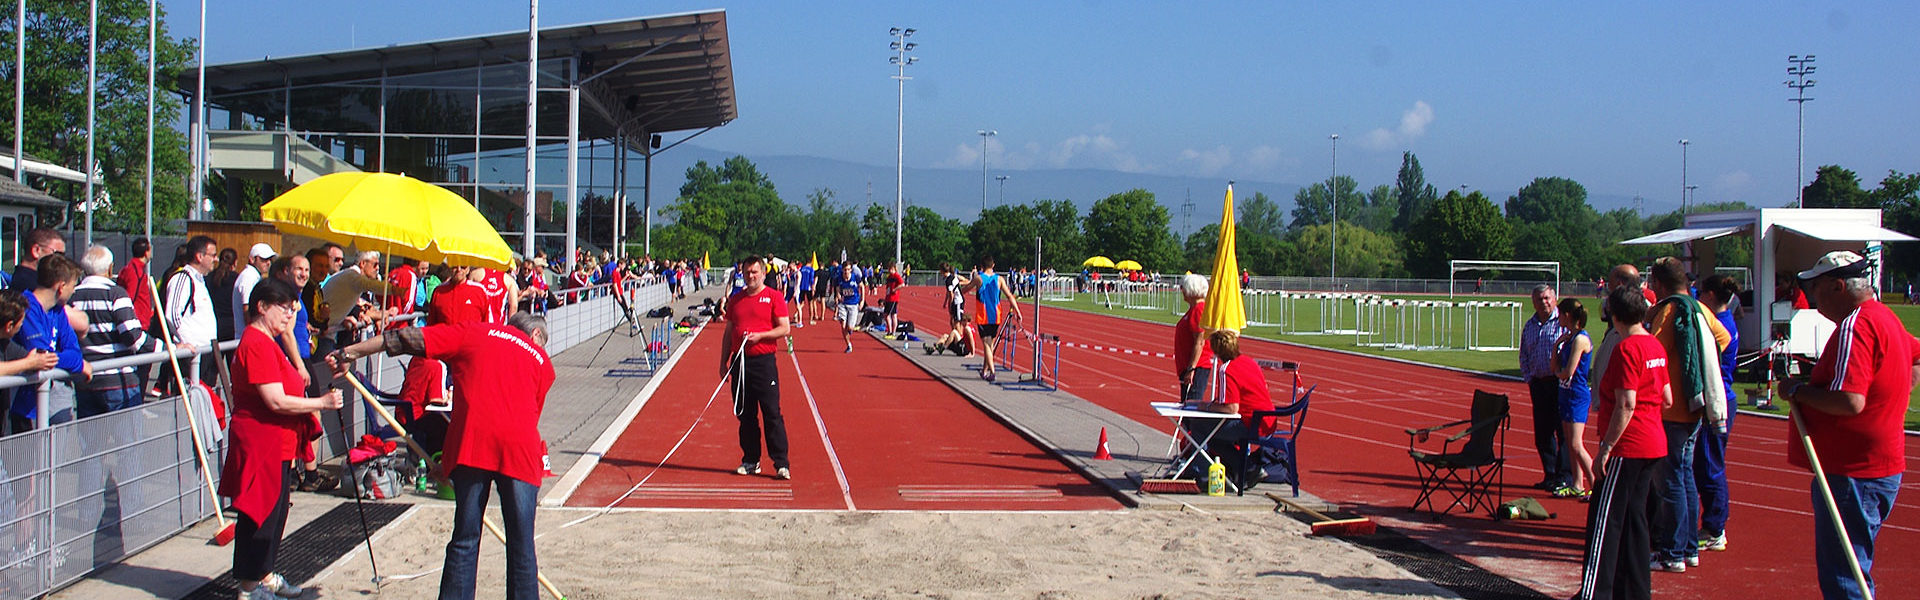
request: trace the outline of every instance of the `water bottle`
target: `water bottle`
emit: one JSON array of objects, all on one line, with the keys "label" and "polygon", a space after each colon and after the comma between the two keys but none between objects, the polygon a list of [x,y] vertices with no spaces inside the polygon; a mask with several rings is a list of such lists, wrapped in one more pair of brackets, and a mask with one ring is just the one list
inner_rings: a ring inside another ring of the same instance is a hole
[{"label": "water bottle", "polygon": [[1212,461],[1208,469],[1207,486],[1207,495],[1218,497],[1225,495],[1226,474],[1224,466],[1220,461],[1216,460]]}]

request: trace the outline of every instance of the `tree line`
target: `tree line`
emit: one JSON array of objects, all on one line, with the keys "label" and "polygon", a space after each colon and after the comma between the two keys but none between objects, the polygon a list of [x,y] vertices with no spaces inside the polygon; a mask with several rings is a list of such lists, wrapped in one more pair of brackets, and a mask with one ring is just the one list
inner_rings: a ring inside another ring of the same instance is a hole
[{"label": "tree line", "polygon": [[[1363,193],[1354,177],[1344,176],[1297,190],[1291,211],[1261,192],[1236,201],[1235,235],[1238,264],[1257,275],[1326,276],[1338,212],[1339,276],[1445,278],[1451,259],[1557,261],[1568,280],[1599,277],[1610,266],[1678,252],[1676,247],[1618,245],[1620,241],[1682,226],[1681,211],[1644,215],[1630,208],[1596,211],[1581,183],[1562,177],[1538,177],[1497,204],[1482,191],[1449,190],[1442,196],[1426,180],[1417,156],[1407,151],[1391,185],[1381,184]],[[1042,199],[987,209],[970,223],[942,216],[923,206],[907,206],[902,218],[901,253],[904,262],[926,270],[943,263],[968,266],[988,256],[1004,267],[1034,265],[1034,238],[1044,239],[1044,266],[1075,271],[1087,256],[1135,260],[1155,272],[1209,272],[1218,244],[1219,224],[1208,224],[1181,240],[1170,229],[1170,213],[1149,191],[1133,189],[1095,200],[1084,213],[1071,199]],[[814,189],[799,207],[781,200],[771,180],[743,157],[736,156],[714,166],[703,161],[689,168],[677,198],[661,212],[673,222],[654,226],[655,255],[735,257],[744,252],[769,252],[788,257],[838,257],[843,250],[862,261],[887,261],[893,258],[894,230],[891,207],[875,203],[861,209],[838,202],[832,189]],[[1888,228],[1920,231],[1920,175],[1891,171],[1876,190],[1862,189],[1857,174],[1830,164],[1805,188],[1805,207],[1883,208]],[[1751,265],[1750,240],[1738,236],[1717,241],[1721,265]],[[1891,253],[1890,273],[1913,274],[1920,265],[1910,253]],[[1743,202],[1696,204],[1691,213],[1752,209]]]}]

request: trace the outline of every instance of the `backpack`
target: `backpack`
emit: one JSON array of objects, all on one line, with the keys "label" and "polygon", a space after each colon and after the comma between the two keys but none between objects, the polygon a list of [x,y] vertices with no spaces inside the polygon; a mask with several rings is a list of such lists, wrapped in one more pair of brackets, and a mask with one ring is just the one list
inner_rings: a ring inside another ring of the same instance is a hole
[{"label": "backpack", "polygon": [[1554,519],[1556,515],[1547,511],[1541,504],[1532,498],[1521,497],[1501,504],[1496,514],[1500,519],[1511,520],[1541,520]]}]

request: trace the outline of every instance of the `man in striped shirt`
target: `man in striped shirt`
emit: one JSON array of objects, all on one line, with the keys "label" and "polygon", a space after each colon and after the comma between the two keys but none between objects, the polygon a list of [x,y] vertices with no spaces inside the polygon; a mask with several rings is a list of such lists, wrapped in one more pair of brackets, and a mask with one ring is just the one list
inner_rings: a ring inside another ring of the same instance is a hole
[{"label": "man in striped shirt", "polygon": [[[112,279],[113,255],[104,245],[90,247],[80,261],[84,277],[69,299],[69,308],[81,311],[87,316],[89,327],[81,342],[83,357],[90,362],[156,351],[160,348],[160,340],[146,334],[126,290]],[[92,378],[83,383],[77,395],[77,414],[82,418],[139,405],[142,401],[142,381],[134,366],[96,370]]]}]

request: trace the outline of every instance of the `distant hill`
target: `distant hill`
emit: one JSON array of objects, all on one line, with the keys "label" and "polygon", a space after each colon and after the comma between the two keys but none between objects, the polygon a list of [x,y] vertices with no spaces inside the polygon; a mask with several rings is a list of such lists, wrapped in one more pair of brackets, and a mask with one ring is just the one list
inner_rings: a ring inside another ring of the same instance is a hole
[{"label": "distant hill", "polygon": [[[1182,236],[1217,219],[1226,179],[1158,175],[1087,169],[988,171],[986,202],[995,206],[1001,201],[1000,183],[990,176],[1007,175],[1005,202],[1018,205],[1037,199],[1069,199],[1084,213],[1096,200],[1136,188],[1148,190],[1169,211],[1171,227]],[[782,198],[799,207],[810,191],[822,188],[834,190],[838,203],[863,210],[870,200],[890,207],[894,199],[894,167],[807,156],[779,155],[746,157],[774,181]],[[981,210],[981,172],[977,169],[933,169],[909,168],[905,170],[907,204],[928,207],[943,215],[969,223]],[[687,144],[658,155],[653,166],[656,191],[652,198],[657,208],[671,203],[684,179],[685,170],[702,159],[714,165],[736,154]],[[1288,211],[1301,184],[1258,181],[1236,181],[1236,198],[1247,198],[1258,192],[1265,193]],[[1633,206],[1633,197],[1596,193],[1589,188],[1589,203],[1600,211]],[[1648,212],[1668,212],[1675,208],[1648,198],[1643,205]],[[1498,205],[1515,190],[1487,190],[1487,194]],[[1191,195],[1193,211],[1183,224],[1182,206]],[[1391,181],[1360,181],[1363,189]]]}]

